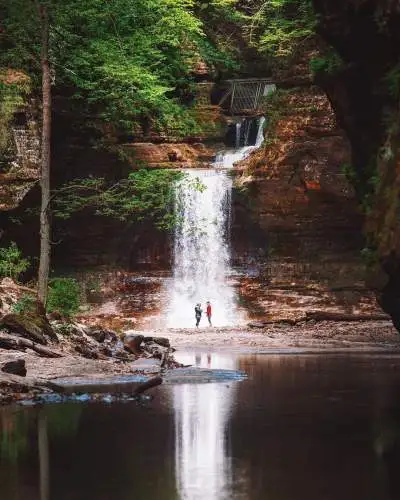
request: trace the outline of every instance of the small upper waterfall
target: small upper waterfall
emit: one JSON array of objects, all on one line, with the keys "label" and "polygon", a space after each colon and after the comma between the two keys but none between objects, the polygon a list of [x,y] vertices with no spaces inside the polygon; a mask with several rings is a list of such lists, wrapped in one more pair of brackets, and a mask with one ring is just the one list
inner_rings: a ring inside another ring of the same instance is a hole
[{"label": "small upper waterfall", "polygon": [[[257,149],[262,145],[264,138],[263,133],[263,129],[265,121],[265,117],[259,117],[256,122],[254,120],[243,119],[235,123],[235,130],[236,134],[235,139],[235,149],[228,149],[218,153],[216,157],[215,166],[221,168],[232,168],[235,163],[246,158],[251,152]],[[251,128],[255,122],[256,130],[255,139],[253,144],[249,144]]]},{"label": "small upper waterfall", "polygon": [[[243,130],[243,122],[237,127],[239,139],[244,145],[232,151],[225,151],[217,156],[214,169],[185,171],[190,180],[198,179],[205,186],[204,190],[196,190],[192,182],[182,182],[176,186],[176,208],[181,221],[176,228],[174,236],[173,277],[168,292],[169,303],[167,313],[167,326],[172,327],[191,327],[195,326],[194,311],[195,303],[201,303],[204,311],[207,300],[212,304],[212,320],[214,326],[232,326],[238,323],[238,314],[234,289],[228,281],[230,273],[230,232],[232,179],[225,170],[231,168],[234,162],[244,158],[253,150],[261,145],[263,138],[263,128],[264,118],[259,118],[255,145],[248,146],[249,131]],[[204,313],[199,327],[206,326],[207,320]]]}]

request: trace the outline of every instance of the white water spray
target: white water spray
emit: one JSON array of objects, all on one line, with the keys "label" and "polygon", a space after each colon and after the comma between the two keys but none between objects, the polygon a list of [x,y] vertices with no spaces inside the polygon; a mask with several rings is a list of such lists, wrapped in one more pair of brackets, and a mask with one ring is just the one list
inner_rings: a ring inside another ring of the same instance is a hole
[{"label": "white water spray", "polygon": [[[262,144],[264,139],[263,130],[265,119],[265,117],[260,117],[258,121],[257,135],[254,145],[248,145],[249,131],[249,126],[244,122],[240,122],[236,123],[236,137],[235,141],[236,145],[236,149],[228,149],[221,152],[216,155],[215,167],[220,168],[232,168],[235,163],[244,159],[253,151],[259,148]],[[247,127],[244,131],[243,141],[244,145],[242,147],[238,147],[241,141],[243,127]]]},{"label": "white water spray", "polygon": [[[178,186],[176,194],[182,222],[176,229],[174,247],[174,272],[168,318],[168,327],[194,327],[194,308],[196,303],[201,303],[204,310],[206,301],[210,301],[213,308],[213,322],[214,326],[233,325],[237,322],[234,291],[227,281],[230,268],[229,231],[232,181],[225,172],[212,170],[198,170],[186,172],[190,179],[198,178],[205,187],[204,191],[198,191],[185,182]],[[204,314],[200,326],[205,326],[207,322]]]},{"label": "white water spray", "polygon": [[[259,118],[256,144],[218,154],[215,164],[216,169],[200,170],[190,170],[186,172],[190,180],[198,179],[206,188],[202,191],[196,190],[191,182],[183,182],[176,187],[176,207],[182,222],[175,230],[174,247],[173,280],[168,292],[169,300],[167,315],[167,326],[178,328],[192,327],[195,325],[194,310],[196,303],[201,303],[204,312],[208,300],[212,306],[212,326],[235,326],[239,321],[235,293],[232,286],[228,281],[230,273],[230,240],[231,198],[232,180],[225,170],[232,167],[234,162],[244,158],[253,150],[258,148],[262,143],[264,118]],[[203,314],[200,326],[209,326],[205,314]],[[247,132],[244,138],[248,138]]]}]

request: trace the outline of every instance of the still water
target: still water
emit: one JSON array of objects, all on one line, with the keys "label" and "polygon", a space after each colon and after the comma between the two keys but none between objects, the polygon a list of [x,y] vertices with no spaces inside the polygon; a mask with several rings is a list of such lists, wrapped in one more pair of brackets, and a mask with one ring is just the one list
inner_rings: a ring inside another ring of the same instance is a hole
[{"label": "still water", "polygon": [[143,403],[50,405],[39,408],[0,408],[0,500],[223,500],[228,499],[259,500],[400,500],[400,357],[393,355],[245,355],[235,356],[203,352],[182,354],[181,359],[204,367],[236,368],[247,371],[249,379],[238,382],[161,386],[153,390],[154,399]]}]

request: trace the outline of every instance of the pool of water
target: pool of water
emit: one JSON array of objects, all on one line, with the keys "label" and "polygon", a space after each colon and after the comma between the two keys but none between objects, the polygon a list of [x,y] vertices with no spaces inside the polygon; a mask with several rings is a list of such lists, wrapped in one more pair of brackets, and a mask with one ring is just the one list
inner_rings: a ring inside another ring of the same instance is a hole
[{"label": "pool of water", "polygon": [[238,369],[247,372],[249,378],[240,381],[160,386],[153,390],[153,399],[148,401],[110,404],[90,403],[58,404],[32,408],[15,407],[0,408],[0,500],[223,500],[227,499],[260,500],[399,500],[400,493],[400,357],[396,355],[233,355],[192,351],[179,354],[181,361],[208,368]]}]

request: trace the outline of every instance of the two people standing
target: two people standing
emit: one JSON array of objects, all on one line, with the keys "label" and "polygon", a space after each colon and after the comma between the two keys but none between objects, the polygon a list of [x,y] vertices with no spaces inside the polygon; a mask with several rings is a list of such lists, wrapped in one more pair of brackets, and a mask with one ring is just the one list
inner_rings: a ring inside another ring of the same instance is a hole
[{"label": "two people standing", "polygon": [[[202,313],[201,305],[199,302],[195,307],[195,309],[196,327],[198,327],[201,319]],[[211,305],[209,301],[207,301],[206,306],[206,315],[208,320],[209,326],[212,326],[211,319],[212,314],[212,310]]]}]

